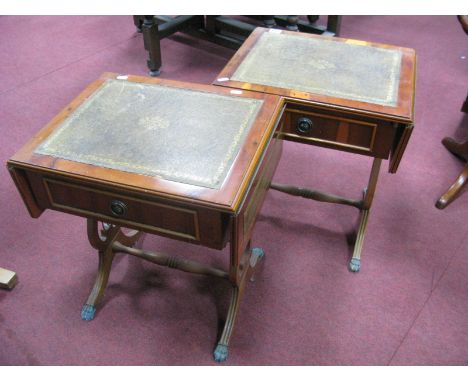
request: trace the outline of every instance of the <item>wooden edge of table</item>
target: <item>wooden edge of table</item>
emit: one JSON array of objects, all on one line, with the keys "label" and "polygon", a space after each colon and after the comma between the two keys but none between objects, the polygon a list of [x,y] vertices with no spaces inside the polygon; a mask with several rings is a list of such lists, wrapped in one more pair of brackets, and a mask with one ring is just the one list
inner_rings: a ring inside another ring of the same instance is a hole
[{"label": "wooden edge of table", "polygon": [[416,54],[414,49],[385,44],[328,36],[317,36],[300,32],[280,31],[285,34],[294,35],[298,33],[309,38],[324,39],[339,41],[350,44],[364,45],[382,48],[398,50],[402,52],[402,64],[398,95],[398,105],[394,107],[347,99],[288,89],[231,80],[231,77],[263,33],[269,33],[267,28],[258,27],[254,30],[212,83],[217,86],[247,90],[273,94],[310,103],[323,104],[336,109],[351,110],[364,115],[374,116],[391,121],[406,123],[414,123],[414,93],[416,77]]},{"label": "wooden edge of table", "polygon": [[403,130],[401,135],[397,143],[396,148],[392,152],[389,162],[389,167],[388,172],[393,174],[397,172],[404,153],[410,138],[413,131],[413,125],[407,125]]},{"label": "wooden edge of table", "polygon": [[112,72],[104,72],[95,82],[99,81],[99,85],[107,80],[119,80],[139,83],[160,85],[189,90],[200,91],[205,91],[211,93],[222,94],[232,96],[247,97],[249,98],[262,99],[266,98],[262,95],[260,95],[256,92],[245,90],[245,92],[241,94],[231,92],[232,89],[225,89],[227,90],[219,93],[218,88],[214,89],[212,84],[205,84],[183,81],[167,79],[163,79],[155,77],[144,76],[124,74],[120,74]]},{"label": "wooden edge of table", "polygon": [[[248,190],[250,181],[267,146],[276,124],[283,103],[280,97],[273,95],[254,92],[231,93],[231,89],[216,87],[212,85],[200,84],[138,76],[126,75],[122,78],[118,73],[104,73],[99,79],[94,81],[87,87],[68,105],[37,133],[7,162],[7,166],[16,182],[13,172],[14,169],[32,170],[57,176],[66,176],[72,179],[81,180],[134,192],[143,191],[147,194],[202,206],[230,213],[237,213],[240,205]],[[104,81],[118,77],[128,81],[153,84],[158,84],[187,89],[187,84],[193,90],[243,97],[262,99],[264,102],[246,138],[245,143],[235,158],[223,184],[219,189],[213,189],[180,183],[161,178],[132,173],[85,164],[45,155],[35,154],[34,149],[50,135],[59,124],[99,88]]]}]

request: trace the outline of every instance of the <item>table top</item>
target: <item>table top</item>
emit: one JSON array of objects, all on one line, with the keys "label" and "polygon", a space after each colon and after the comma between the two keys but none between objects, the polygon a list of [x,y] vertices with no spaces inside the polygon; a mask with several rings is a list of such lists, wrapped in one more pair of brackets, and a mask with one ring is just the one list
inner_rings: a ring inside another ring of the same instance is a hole
[{"label": "table top", "polygon": [[211,188],[220,188],[264,101],[260,99],[253,99],[216,94],[196,90],[176,88],[118,80],[106,80],[92,95],[61,123],[55,130],[34,152],[84,163],[135,173],[161,177],[168,180]]},{"label": "table top", "polygon": [[235,210],[239,203],[273,132],[281,104],[279,97],[251,92],[237,91],[211,86],[133,76],[122,76],[112,73],[107,73],[89,87],[11,159],[15,162],[78,176],[91,177],[99,181],[118,183],[126,187],[139,188],[152,192],[212,205],[222,209]]},{"label": "table top", "polygon": [[409,122],[413,120],[414,87],[415,81],[415,52],[411,49],[348,39],[321,36],[273,29],[257,28],[250,36],[219,75],[214,84],[231,87],[265,92],[306,101],[313,101],[344,108],[350,108],[376,114],[385,115],[387,119]]}]

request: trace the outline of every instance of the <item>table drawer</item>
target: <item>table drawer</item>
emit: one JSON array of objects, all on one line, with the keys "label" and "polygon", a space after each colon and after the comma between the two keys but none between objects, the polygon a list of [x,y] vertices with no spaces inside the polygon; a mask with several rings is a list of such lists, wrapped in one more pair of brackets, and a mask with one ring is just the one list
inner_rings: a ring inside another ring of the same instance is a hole
[{"label": "table drawer", "polygon": [[27,171],[12,169],[14,173],[23,174],[29,185],[29,189],[40,210],[52,209],[85,217],[91,217],[105,222],[177,239],[205,245],[212,248],[222,249],[227,241],[227,228],[229,219],[222,212],[199,206],[187,205],[179,202],[107,187],[87,182],[80,182],[65,178],[52,176],[33,171]]},{"label": "table drawer", "polygon": [[387,158],[391,149],[395,133],[395,129],[391,123],[373,120],[369,118],[343,114],[334,114],[330,113],[325,110],[301,110],[293,108],[286,108],[282,118],[282,129],[280,136],[284,139],[304,143],[332,148],[344,151],[348,151],[381,158]]},{"label": "table drawer", "polygon": [[112,192],[108,192],[70,183],[44,178],[45,187],[52,207],[63,210],[92,213],[126,222],[131,222],[160,232],[198,241],[200,240],[197,211],[190,209],[177,207],[140,199]]}]

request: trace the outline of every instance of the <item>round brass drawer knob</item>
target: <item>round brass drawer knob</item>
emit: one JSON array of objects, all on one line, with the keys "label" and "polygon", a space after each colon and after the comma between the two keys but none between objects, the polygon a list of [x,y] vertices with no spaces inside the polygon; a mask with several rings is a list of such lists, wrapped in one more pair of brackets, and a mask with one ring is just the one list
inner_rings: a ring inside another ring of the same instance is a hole
[{"label": "round brass drawer knob", "polygon": [[127,207],[126,204],[121,201],[117,200],[113,200],[110,205],[110,208],[111,212],[114,216],[118,216],[120,217],[125,215],[127,211]]},{"label": "round brass drawer knob", "polygon": [[298,119],[296,128],[298,132],[302,134],[309,133],[313,126],[313,123],[311,119],[305,117],[301,117],[303,118]]}]

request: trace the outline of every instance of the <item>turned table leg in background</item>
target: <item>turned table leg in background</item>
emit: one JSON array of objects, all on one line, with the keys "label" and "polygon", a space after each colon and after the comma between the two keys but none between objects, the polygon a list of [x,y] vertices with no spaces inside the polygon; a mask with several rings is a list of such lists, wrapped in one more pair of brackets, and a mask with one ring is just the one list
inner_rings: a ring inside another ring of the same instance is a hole
[{"label": "turned table leg in background", "polygon": [[299,31],[299,29],[297,25],[299,19],[298,16],[294,15],[288,15],[287,18],[287,24],[286,26],[287,30],[294,31]]},{"label": "turned table leg in background", "polygon": [[266,16],[262,16],[263,22],[265,27],[270,28],[272,28],[276,26],[275,20],[273,15],[264,15]]},{"label": "turned table leg in background", "polygon": [[334,15],[330,15],[328,16],[327,25],[327,30],[331,35],[338,36],[340,35],[341,24],[342,16]]},{"label": "turned table leg in background", "polygon": [[148,54],[147,64],[150,71],[150,76],[157,76],[160,74],[160,70],[162,63],[160,43],[160,38],[159,34],[158,25],[155,20],[153,16],[144,16],[144,20],[141,27],[143,35],[144,44],[144,48],[147,50]]},{"label": "turned table leg in background", "polygon": [[137,32],[140,33],[142,32],[143,16],[138,15],[134,15],[133,18],[134,24]]}]

